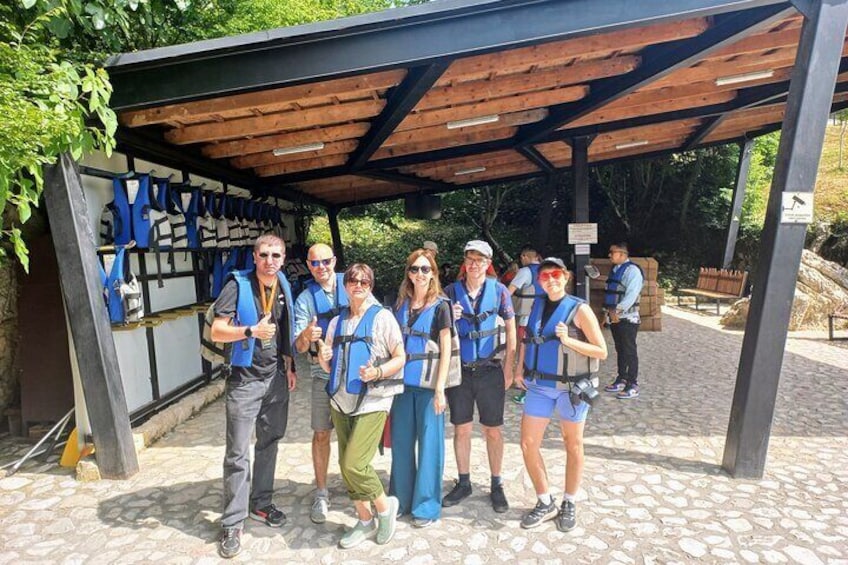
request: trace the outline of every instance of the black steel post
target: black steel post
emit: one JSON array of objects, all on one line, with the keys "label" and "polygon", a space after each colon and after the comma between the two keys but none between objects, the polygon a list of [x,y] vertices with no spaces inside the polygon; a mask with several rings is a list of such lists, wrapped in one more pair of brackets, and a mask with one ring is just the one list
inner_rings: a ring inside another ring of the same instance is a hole
[{"label": "black steel post", "polygon": [[807,228],[807,223],[789,223],[783,200],[784,195],[798,192],[800,201],[811,203],[823,141],[848,20],[848,0],[812,0],[805,15],[787,102],[784,123],[762,237],[761,255],[745,332],[730,417],[722,465],[732,476],[740,478],[761,478],[763,474],[797,275]]},{"label": "black steel post", "polygon": [[53,240],[59,260],[61,283],[83,390],[96,448],[95,453],[101,475],[105,478],[122,479],[135,475],[139,468],[129,420],[128,410],[115,347],[107,314],[103,302],[94,235],[87,219],[87,210],[79,172],[73,159],[64,153],[57,164],[45,167],[45,200]]},{"label": "black steel post", "polygon": [[[588,185],[589,179],[588,148],[593,138],[587,137],[580,137],[572,140],[570,144],[572,149],[572,166],[574,186],[574,195],[573,222],[578,223],[587,223],[589,219],[589,197]],[[575,295],[586,300],[589,300],[589,291],[586,281],[585,267],[589,264],[589,253],[578,254],[575,247],[574,255]]]},{"label": "black steel post", "polygon": [[335,208],[329,208],[327,211],[330,231],[335,255],[337,259],[337,269],[341,269],[345,267],[343,248],[338,221],[338,210]]},{"label": "black steel post", "polygon": [[740,222],[740,218],[745,195],[750,166],[751,155],[753,147],[753,140],[747,140],[740,145],[740,153],[735,184],[734,189],[728,223],[728,230],[723,260],[721,264],[723,269],[729,269],[733,260]]}]

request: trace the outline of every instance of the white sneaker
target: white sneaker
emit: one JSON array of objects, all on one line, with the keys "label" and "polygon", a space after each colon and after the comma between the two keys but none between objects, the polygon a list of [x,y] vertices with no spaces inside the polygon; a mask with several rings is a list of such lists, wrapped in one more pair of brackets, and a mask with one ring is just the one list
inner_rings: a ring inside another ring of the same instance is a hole
[{"label": "white sneaker", "polygon": [[326,522],[330,504],[327,498],[319,496],[315,498],[310,514],[310,520],[316,524],[322,524]]}]

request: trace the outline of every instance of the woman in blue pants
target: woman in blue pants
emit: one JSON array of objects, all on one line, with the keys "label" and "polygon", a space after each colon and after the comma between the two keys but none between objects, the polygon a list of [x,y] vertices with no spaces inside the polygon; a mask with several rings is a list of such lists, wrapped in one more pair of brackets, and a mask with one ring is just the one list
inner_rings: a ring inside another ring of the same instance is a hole
[{"label": "woman in blue pants", "polygon": [[404,393],[394,398],[391,416],[392,467],[389,492],[399,499],[399,514],[412,514],[414,527],[423,528],[432,525],[441,515],[442,474],[444,469],[445,389],[448,378],[454,329],[450,303],[443,294],[438,275],[439,271],[433,254],[430,250],[418,249],[410,254],[406,262],[406,273],[399,290],[396,315],[403,334],[407,357],[404,373]]}]

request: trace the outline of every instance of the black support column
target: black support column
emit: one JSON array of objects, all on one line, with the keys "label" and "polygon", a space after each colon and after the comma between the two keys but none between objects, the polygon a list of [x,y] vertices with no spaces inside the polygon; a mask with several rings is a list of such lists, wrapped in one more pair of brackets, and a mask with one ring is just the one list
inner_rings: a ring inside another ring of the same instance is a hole
[{"label": "black support column", "polygon": [[114,343],[108,318],[104,307],[97,262],[95,239],[89,223],[78,169],[69,155],[64,154],[57,165],[45,167],[45,199],[53,240],[58,258],[62,288],[69,319],[73,342],[96,449],[95,453],[101,475],[105,478],[121,479],[130,477],[138,471],[138,464],[130,426],[129,416]]},{"label": "black support column", "polygon": [[[574,187],[573,223],[587,223],[589,219],[589,208],[588,185],[589,179],[588,148],[593,138],[589,137],[579,137],[571,140],[570,144],[572,149],[572,168]],[[587,286],[585,268],[589,263],[589,254],[577,254],[575,249],[574,261],[575,273],[575,295],[589,301],[589,290]]]},{"label": "black support column", "polygon": [[338,221],[338,208],[329,208],[327,211],[329,226],[334,250],[337,261],[337,268],[343,268],[346,266],[343,253],[343,249],[340,232]]},{"label": "black support column", "polygon": [[753,140],[746,140],[740,147],[740,153],[734,190],[728,224],[728,230],[726,244],[722,263],[721,264],[723,269],[730,269],[734,255],[736,243],[738,238],[738,232],[749,172],[751,155],[753,147]]},{"label": "black support column", "polygon": [[782,223],[782,196],[786,192],[806,193],[811,200],[848,19],[848,0],[811,0],[803,4],[805,19],[792,76],[783,128],[762,238],[762,249],[742,349],[722,465],[733,476],[739,478],[759,478],[763,475],[796,280],[807,227],[806,223]]}]

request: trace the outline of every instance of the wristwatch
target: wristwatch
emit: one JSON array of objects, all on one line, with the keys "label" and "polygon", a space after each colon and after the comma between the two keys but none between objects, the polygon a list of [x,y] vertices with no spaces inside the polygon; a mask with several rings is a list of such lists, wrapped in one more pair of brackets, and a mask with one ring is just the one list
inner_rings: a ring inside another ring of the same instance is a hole
[{"label": "wristwatch", "polygon": [[250,326],[249,326],[245,328],[244,332],[244,336],[248,338],[250,338],[254,335]]}]

